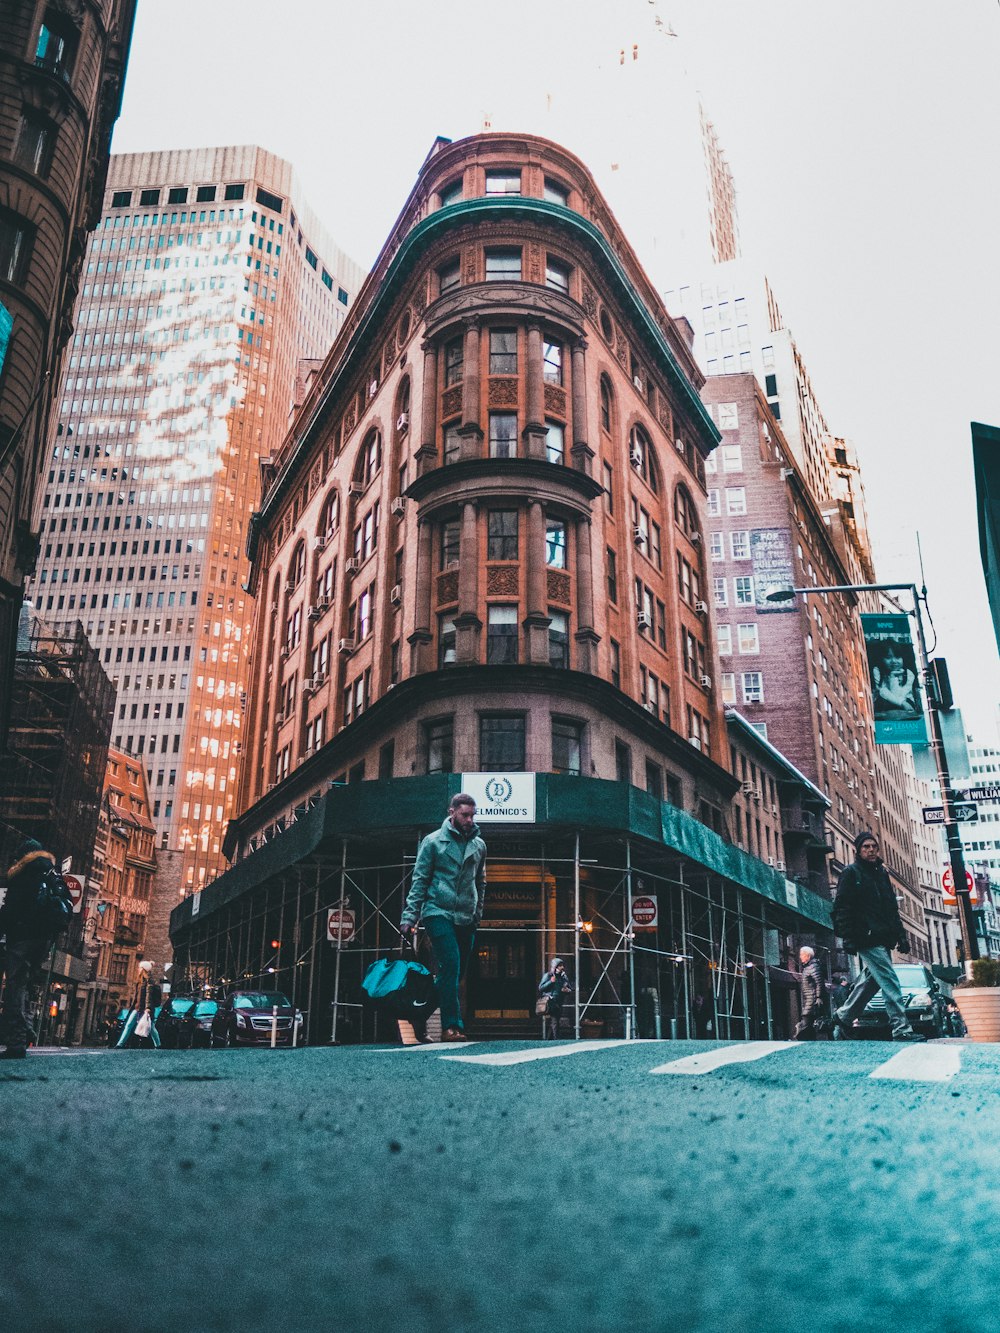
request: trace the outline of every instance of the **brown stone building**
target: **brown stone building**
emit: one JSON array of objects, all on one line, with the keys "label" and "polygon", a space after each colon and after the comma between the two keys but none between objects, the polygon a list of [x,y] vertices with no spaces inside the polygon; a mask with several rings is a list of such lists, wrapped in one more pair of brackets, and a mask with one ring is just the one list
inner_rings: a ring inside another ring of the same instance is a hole
[{"label": "brown stone building", "polygon": [[[257,600],[238,817],[226,842],[237,866],[172,916],[179,968],[232,967],[233,952],[248,976],[264,969],[267,933],[301,947],[270,962],[277,976],[326,996],[317,923],[333,893],[351,897],[368,926],[351,945],[354,969],[395,914],[414,835],[441,820],[447,790],[477,789],[494,859],[488,912],[470,985],[472,1020],[484,1029],[532,1023],[534,982],[546,951],[570,951],[595,1020],[630,1031],[637,1011],[632,987],[657,989],[683,1023],[694,990],[714,988],[721,1023],[747,1033],[766,1027],[766,997],[747,988],[745,952],[762,949],[769,910],[790,930],[800,915],[823,926],[828,908],[804,890],[796,913],[779,873],[725,841],[728,803],[735,789],[707,606],[706,463],[719,437],[696,393],[701,383],[683,327],[670,319],[581,162],[545,139],[491,134],[435,146],[343,329],[265,475],[264,497],[250,528],[251,588]],[[637,962],[619,922],[633,878],[661,901],[660,944]],[[614,956],[620,950],[630,980],[624,997]]]},{"label": "brown stone building", "polygon": [[136,0],[7,0],[0,23],[0,753],[6,746],[17,623],[25,576],[33,571],[39,545],[31,514],[49,432],[50,409],[69,337],[88,231],[98,220],[112,128],[118,114]]}]

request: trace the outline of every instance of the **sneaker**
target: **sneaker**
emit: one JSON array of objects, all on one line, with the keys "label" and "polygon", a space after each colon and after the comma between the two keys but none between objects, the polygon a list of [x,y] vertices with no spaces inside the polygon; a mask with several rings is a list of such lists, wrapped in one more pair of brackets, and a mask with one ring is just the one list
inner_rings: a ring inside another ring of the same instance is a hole
[{"label": "sneaker", "polygon": [[449,1028],[442,1031],[441,1042],[465,1042],[467,1039],[464,1032],[456,1028]]},{"label": "sneaker", "polygon": [[830,1016],[829,1023],[830,1035],[834,1041],[841,1041],[849,1039],[849,1031],[843,1020],[835,1009]]},{"label": "sneaker", "polygon": [[897,1029],[892,1032],[892,1040],[900,1042],[924,1042],[927,1040],[925,1036],[917,1032],[910,1027]]}]

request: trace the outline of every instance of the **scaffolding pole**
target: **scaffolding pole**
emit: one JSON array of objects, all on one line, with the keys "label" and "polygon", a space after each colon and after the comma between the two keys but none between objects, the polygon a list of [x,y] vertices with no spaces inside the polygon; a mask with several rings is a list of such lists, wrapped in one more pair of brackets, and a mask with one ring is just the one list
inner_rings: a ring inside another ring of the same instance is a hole
[{"label": "scaffolding pole", "polygon": [[578,831],[575,835],[574,854],[574,919],[575,923],[574,986],[574,1039],[579,1040],[581,1035],[580,976],[582,918],[581,913],[580,888],[580,839]]},{"label": "scaffolding pole", "polygon": [[[343,943],[343,932],[338,928],[337,937],[334,984],[334,998],[332,1004],[332,1028],[330,1041],[332,1045],[337,1045],[337,1035],[341,962]],[[342,837],[342,854],[341,859],[339,904],[340,920],[343,920],[345,893],[347,846],[347,839]]]}]

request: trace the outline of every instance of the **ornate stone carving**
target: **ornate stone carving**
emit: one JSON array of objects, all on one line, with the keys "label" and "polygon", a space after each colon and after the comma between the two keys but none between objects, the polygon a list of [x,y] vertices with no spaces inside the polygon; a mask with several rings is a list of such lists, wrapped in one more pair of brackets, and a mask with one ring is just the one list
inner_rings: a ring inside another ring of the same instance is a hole
[{"label": "ornate stone carving", "polygon": [[477,263],[478,257],[478,253],[475,247],[470,246],[465,249],[462,262],[463,272],[463,280],[465,284],[470,284],[476,282],[478,278]]},{"label": "ornate stone carving", "polygon": [[354,429],[357,419],[355,405],[352,403],[345,413],[343,427],[343,437],[346,438]]},{"label": "ornate stone carving", "polygon": [[528,266],[527,271],[528,281],[541,285],[543,278],[542,255],[539,245],[532,244],[528,248]]},{"label": "ornate stone carving", "polygon": [[490,378],[488,382],[488,403],[491,408],[518,407],[518,379],[511,377],[502,377],[500,378]]},{"label": "ornate stone carving", "polygon": [[442,419],[445,420],[461,411],[462,403],[462,388],[460,384],[446,389],[442,397]]},{"label": "ornate stone carving", "polygon": [[517,597],[519,590],[519,571],[517,566],[504,565],[500,566],[487,566],[487,579],[486,592],[487,596],[504,596]]},{"label": "ornate stone carving", "polygon": [[383,373],[387,375],[391,369],[396,353],[396,344],[394,335],[390,333],[387,339],[383,349],[382,359]]},{"label": "ornate stone carving", "polygon": [[659,391],[657,396],[658,418],[660,424],[669,438],[673,438],[673,421],[669,403],[665,396]]},{"label": "ornate stone carving", "polygon": [[444,572],[438,575],[437,586],[437,599],[439,606],[457,602],[459,585],[459,573],[457,569]]},{"label": "ornate stone carving", "polygon": [[566,418],[566,397],[565,390],[559,386],[547,383],[544,386],[544,405],[546,413],[550,413],[563,418]]},{"label": "ornate stone carving", "polygon": [[627,368],[628,360],[628,344],[619,328],[617,332],[615,351],[618,359],[622,366]]},{"label": "ornate stone carving", "polygon": [[427,306],[426,277],[423,283],[417,284],[413,297],[413,306],[418,318],[422,315]]},{"label": "ornate stone carving", "polygon": [[596,295],[593,289],[584,281],[583,288],[583,306],[588,316],[592,319],[597,319],[598,304]]},{"label": "ornate stone carving", "polygon": [[570,579],[567,573],[555,570],[547,569],[547,595],[549,600],[566,605],[570,604]]}]

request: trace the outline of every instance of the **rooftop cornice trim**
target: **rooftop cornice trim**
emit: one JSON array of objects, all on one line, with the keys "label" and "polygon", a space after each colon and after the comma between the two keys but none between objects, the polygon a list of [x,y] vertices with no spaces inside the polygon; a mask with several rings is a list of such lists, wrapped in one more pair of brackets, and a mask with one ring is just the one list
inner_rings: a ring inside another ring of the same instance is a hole
[{"label": "rooftop cornice trim", "polygon": [[372,330],[377,327],[427,246],[454,227],[470,222],[522,219],[549,223],[574,234],[598,256],[618,285],[618,294],[640,328],[661,357],[671,383],[683,399],[701,433],[700,446],[706,455],[721,442],[721,435],[678,362],[665,337],[636,290],[606,237],[597,227],[572,209],[544,200],[518,196],[468,199],[435,211],[409,231],[387,263],[385,274],[368,308],[361,315],[341,352],[335,344],[330,354],[339,353],[338,367],[319,391],[319,395],[289,457],[269,494],[263,499],[258,517],[264,524],[288,492],[322,422],[330,402],[355,372]]},{"label": "rooftop cornice trim", "polygon": [[588,500],[596,499],[604,490],[601,483],[580,470],[561,464],[554,464],[541,459],[519,458],[500,459],[490,458],[475,458],[451,463],[424,473],[409,484],[404,494],[418,501],[433,495],[435,491],[485,478],[499,481],[506,477],[518,477],[535,480],[545,490],[553,486],[575,491]]}]

